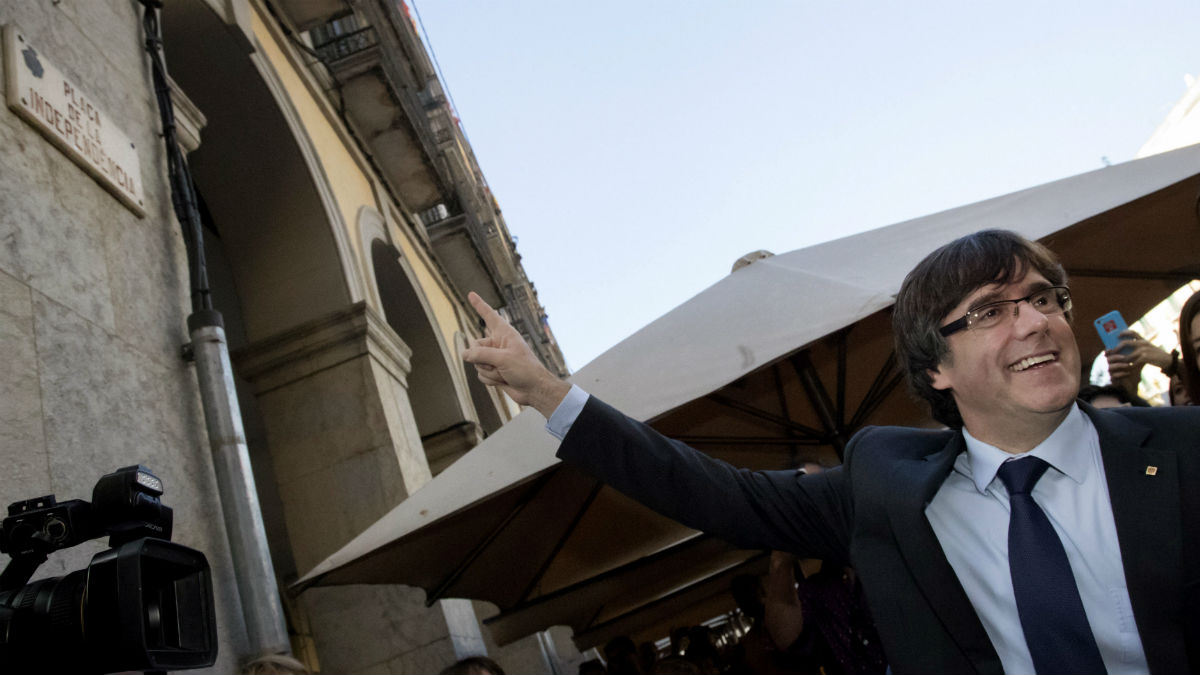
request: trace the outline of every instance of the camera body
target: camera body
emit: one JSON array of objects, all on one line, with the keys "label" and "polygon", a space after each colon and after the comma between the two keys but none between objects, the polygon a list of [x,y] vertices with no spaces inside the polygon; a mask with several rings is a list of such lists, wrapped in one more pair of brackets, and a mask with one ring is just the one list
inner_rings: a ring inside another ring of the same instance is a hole
[{"label": "camera body", "polygon": [[[210,566],[202,552],[170,542],[174,512],[161,503],[162,482],[142,465],[124,467],[98,480],[91,501],[74,500],[58,503],[53,495],[11,503],[8,515],[0,525],[0,551],[12,557],[0,577],[0,669],[5,672],[64,671],[95,673],[135,670],[175,670],[205,667],[215,662],[217,648]],[[60,577],[28,582],[50,553],[108,534],[110,548],[95,555],[87,567]]]},{"label": "camera body", "polygon": [[58,504],[53,495],[12,503],[0,531],[0,552],[5,552],[15,559],[20,556],[35,555],[39,551],[65,549],[99,536],[94,530],[91,504],[82,500],[72,500]]}]

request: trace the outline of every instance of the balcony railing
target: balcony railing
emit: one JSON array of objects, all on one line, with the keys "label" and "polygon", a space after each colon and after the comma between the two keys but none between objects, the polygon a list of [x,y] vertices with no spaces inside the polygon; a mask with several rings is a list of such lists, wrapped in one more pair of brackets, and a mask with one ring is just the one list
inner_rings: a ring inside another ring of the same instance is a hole
[{"label": "balcony railing", "polygon": [[337,36],[314,46],[314,50],[323,62],[330,63],[341,60],[377,46],[378,41],[374,26],[368,26],[349,33]]}]

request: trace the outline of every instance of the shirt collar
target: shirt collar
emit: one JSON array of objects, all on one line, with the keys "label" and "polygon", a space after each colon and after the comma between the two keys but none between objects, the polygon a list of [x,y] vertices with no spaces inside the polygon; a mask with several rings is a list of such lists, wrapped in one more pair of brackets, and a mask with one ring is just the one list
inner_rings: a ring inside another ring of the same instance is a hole
[{"label": "shirt collar", "polygon": [[964,427],[962,431],[968,452],[972,480],[979,491],[984,494],[995,477],[1000,465],[1009,459],[1025,456],[1037,456],[1076,482],[1082,484],[1087,475],[1090,465],[1088,447],[1089,422],[1077,404],[1073,404],[1069,413],[1051,435],[1030,451],[1016,455],[1008,453],[973,437]]}]

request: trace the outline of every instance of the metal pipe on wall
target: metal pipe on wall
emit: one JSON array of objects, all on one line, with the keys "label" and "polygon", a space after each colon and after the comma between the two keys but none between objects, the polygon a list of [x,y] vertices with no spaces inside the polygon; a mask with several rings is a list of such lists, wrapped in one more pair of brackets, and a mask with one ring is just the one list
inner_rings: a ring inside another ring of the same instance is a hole
[{"label": "metal pipe on wall", "polygon": [[221,315],[216,310],[200,310],[188,317],[188,327],[224,520],[252,657],[291,652],[291,648],[258,500]]},{"label": "metal pipe on wall", "polygon": [[172,203],[187,247],[193,313],[187,318],[191,355],[195,365],[227,537],[246,629],[251,660],[273,654],[290,654],[291,647],[260,508],[246,441],[221,314],[212,308],[203,247],[203,230],[191,175],[177,139],[173,105],[161,51],[162,42],[158,18],[162,0],[140,0],[145,7],[143,23],[153,82],[163,128]]}]

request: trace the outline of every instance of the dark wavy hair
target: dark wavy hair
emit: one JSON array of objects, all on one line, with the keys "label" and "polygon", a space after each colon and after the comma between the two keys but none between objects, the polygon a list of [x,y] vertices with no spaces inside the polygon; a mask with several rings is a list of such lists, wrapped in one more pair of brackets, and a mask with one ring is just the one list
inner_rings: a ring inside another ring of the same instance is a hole
[{"label": "dark wavy hair", "polygon": [[961,429],[963,422],[951,391],[935,389],[928,371],[937,369],[949,353],[948,345],[939,330],[949,312],[978,288],[990,284],[1005,284],[1019,280],[1031,269],[1037,271],[1053,285],[1067,285],[1067,275],[1057,258],[1050,250],[1013,232],[1002,230],[984,230],[957,239],[937,249],[918,264],[905,278],[896,299],[892,320],[897,358],[905,373],[910,391],[929,405],[933,418],[953,429]]},{"label": "dark wavy hair", "polygon": [[1198,366],[1198,353],[1192,342],[1197,338],[1190,327],[1194,318],[1200,311],[1200,292],[1195,292],[1183,305],[1179,319],[1180,348],[1182,367],[1179,374],[1194,405],[1200,405],[1200,366]]}]

